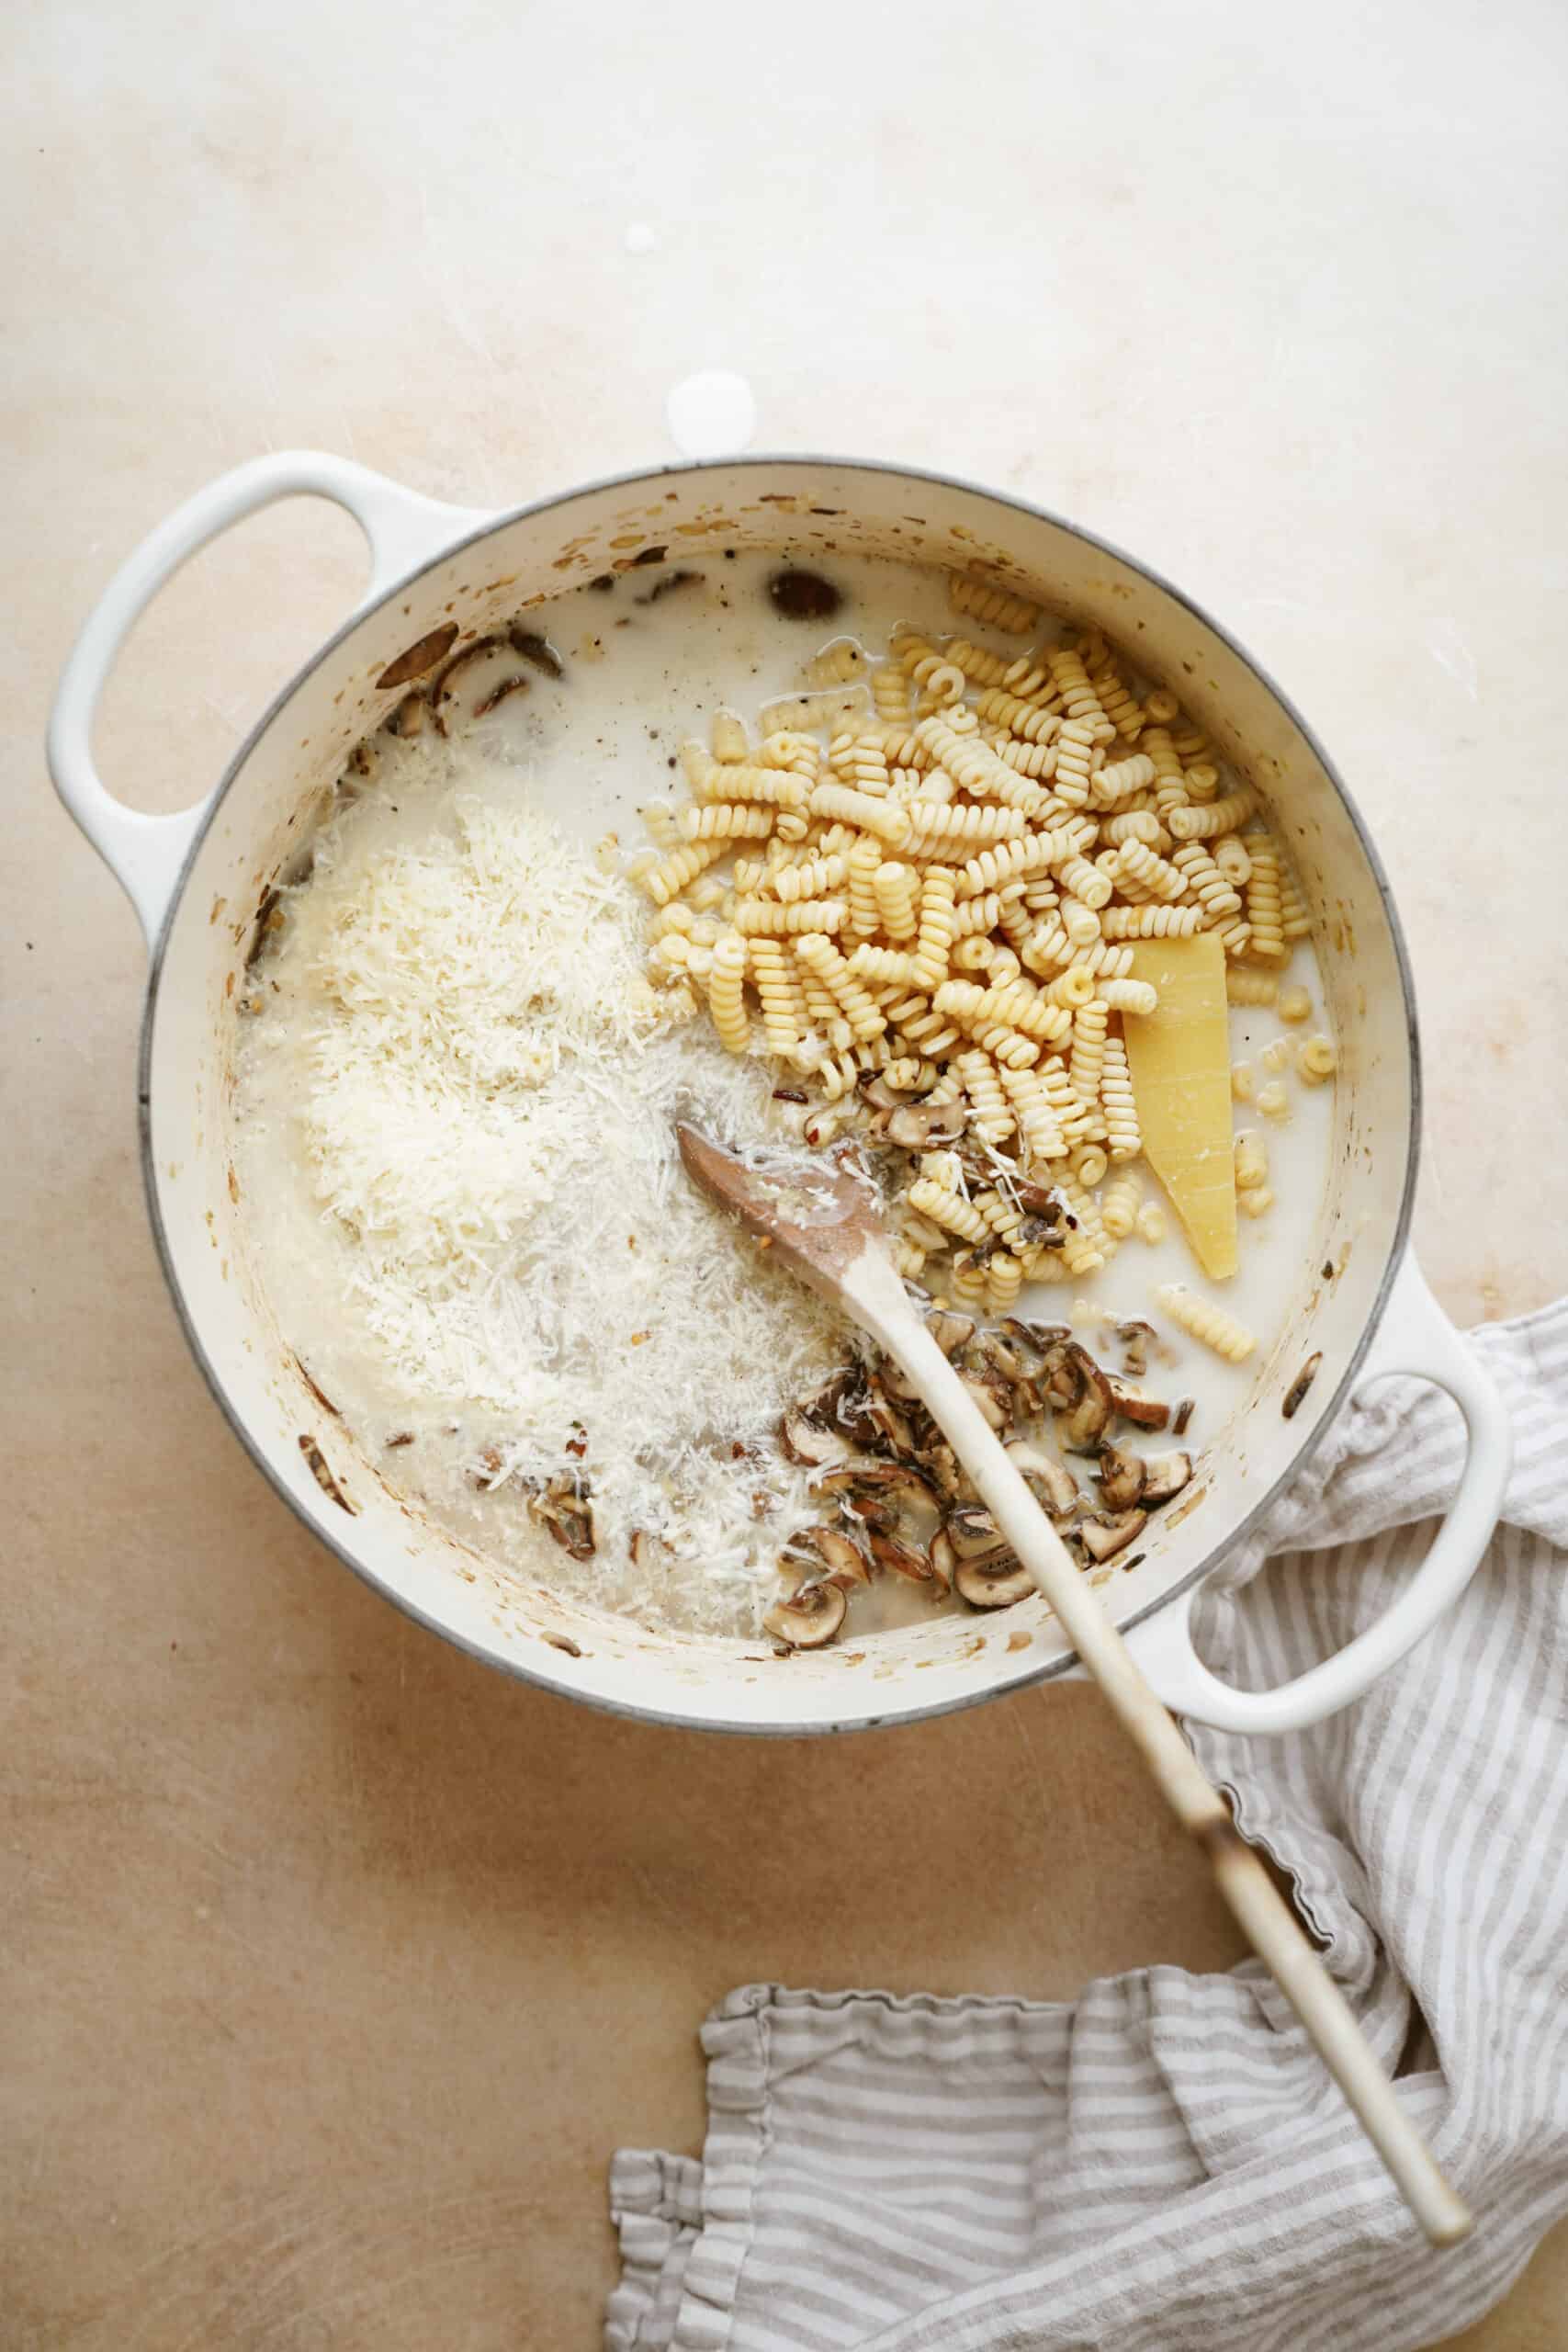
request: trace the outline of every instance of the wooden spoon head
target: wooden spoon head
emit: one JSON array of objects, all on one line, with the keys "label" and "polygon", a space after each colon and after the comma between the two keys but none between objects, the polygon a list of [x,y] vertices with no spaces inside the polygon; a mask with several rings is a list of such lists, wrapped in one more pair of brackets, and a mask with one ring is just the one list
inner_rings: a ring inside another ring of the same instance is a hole
[{"label": "wooden spoon head", "polygon": [[794,1272],[824,1296],[841,1301],[847,1273],[869,1250],[886,1257],[888,1245],[879,1199],[868,1176],[853,1160],[814,1158],[773,1168],[750,1166],[682,1122],[677,1122],[677,1138],[686,1172],[717,1204],[734,1214]]}]

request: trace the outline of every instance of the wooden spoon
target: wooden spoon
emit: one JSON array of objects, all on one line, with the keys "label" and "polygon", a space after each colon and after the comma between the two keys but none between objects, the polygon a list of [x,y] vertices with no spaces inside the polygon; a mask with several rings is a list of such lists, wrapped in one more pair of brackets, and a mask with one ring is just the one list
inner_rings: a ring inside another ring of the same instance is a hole
[{"label": "wooden spoon", "polygon": [[718,1204],[736,1214],[780,1261],[865,1329],[901,1369],[947,1437],[1013,1550],[1050,1604],[1177,1815],[1208,1857],[1221,1893],[1301,2020],[1416,2219],[1435,2245],[1454,2244],[1470,2233],[1473,2216],[1442,2177],[1338,1991],[1256,1853],[1245,1843],[1171,1716],[1145,1680],[1124,1642],[960,1378],[922,1321],[893,1265],[878,1197],[868,1177],[852,1162],[817,1161],[782,1173],[749,1166],[682,1124],[676,1131],[688,1174]]}]

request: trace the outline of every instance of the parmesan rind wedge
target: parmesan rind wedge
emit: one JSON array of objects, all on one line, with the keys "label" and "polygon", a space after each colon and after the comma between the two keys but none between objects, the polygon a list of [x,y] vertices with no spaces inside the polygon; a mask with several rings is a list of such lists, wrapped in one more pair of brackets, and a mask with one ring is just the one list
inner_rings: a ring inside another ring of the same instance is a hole
[{"label": "parmesan rind wedge", "polygon": [[1213,1280],[1230,1277],[1237,1267],[1237,1223],[1233,1150],[1229,1034],[1224,946],[1217,933],[1201,933],[1190,937],[1143,941],[1133,948],[1133,974],[1156,987],[1159,1000],[1154,1013],[1123,1017],[1128,1062],[1145,1157],[1168,1195],[1204,1273]]}]

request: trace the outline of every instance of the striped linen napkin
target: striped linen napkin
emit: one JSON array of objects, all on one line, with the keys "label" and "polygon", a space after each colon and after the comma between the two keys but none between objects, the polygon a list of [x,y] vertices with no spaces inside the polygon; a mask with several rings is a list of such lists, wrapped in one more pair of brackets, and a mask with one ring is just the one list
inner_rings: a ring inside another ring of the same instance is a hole
[{"label": "striped linen napkin", "polygon": [[[1162,1965],[1093,1984],[1072,2005],[744,1987],[705,2022],[710,2121],[703,2159],[623,2150],[610,2177],[625,2267],[607,2311],[608,2352],[1066,2352],[1114,2344],[1118,2352],[1402,2352],[1458,2331],[1501,2297],[1568,2199],[1568,1486],[1553,1454],[1568,1408],[1568,1303],[1472,1335],[1512,1406],[1517,1453],[1501,1527],[1466,1597],[1441,1626],[1355,1706],[1314,1728],[1273,1741],[1192,1729],[1204,1767],[1231,1793],[1242,1828],[1289,1872],[1330,1965],[1441,2165],[1478,2213],[1473,2237],[1442,2255],[1428,2249],[1269,1977],[1256,1962],[1213,1978]],[[1430,1385],[1383,1384],[1342,1419],[1257,1541],[1205,1598],[1199,1640],[1215,1670],[1253,1688],[1294,1675],[1341,1645],[1382,1609],[1431,1538],[1429,1520],[1456,1484],[1463,1441],[1456,1408]]]}]

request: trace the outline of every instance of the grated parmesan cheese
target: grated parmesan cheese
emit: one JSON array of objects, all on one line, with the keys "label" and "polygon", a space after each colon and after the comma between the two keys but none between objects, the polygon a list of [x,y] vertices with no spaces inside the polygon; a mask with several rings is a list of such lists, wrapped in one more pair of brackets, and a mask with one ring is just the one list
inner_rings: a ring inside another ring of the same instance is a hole
[{"label": "grated parmesan cheese", "polygon": [[[672,1127],[678,1111],[726,1136],[761,1136],[771,1123],[765,1067],[728,1057],[643,978],[642,914],[624,885],[528,803],[525,775],[460,743],[424,741],[392,751],[374,794],[342,808],[316,838],[311,876],[285,894],[286,924],[242,1045],[238,1134],[265,1279],[282,1328],[366,1443],[412,1427],[417,1443],[386,1458],[434,1511],[514,1564],[672,1630],[750,1634],[777,1590],[776,1555],[811,1516],[804,1474],[783,1461],[773,1438],[779,1414],[843,1360],[845,1328],[697,1194],[681,1170]],[[597,1549],[575,1564],[527,1518],[526,1482],[548,1480],[566,1466],[592,1490]],[[628,1540],[639,1529],[658,1537],[650,1566],[633,1566]]]}]

